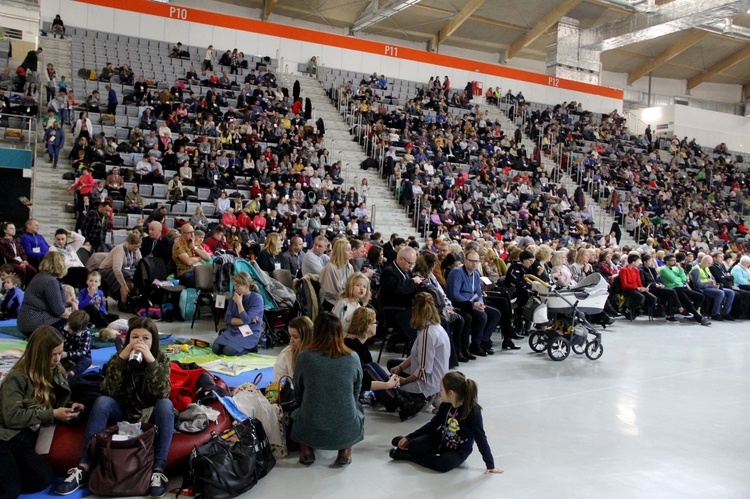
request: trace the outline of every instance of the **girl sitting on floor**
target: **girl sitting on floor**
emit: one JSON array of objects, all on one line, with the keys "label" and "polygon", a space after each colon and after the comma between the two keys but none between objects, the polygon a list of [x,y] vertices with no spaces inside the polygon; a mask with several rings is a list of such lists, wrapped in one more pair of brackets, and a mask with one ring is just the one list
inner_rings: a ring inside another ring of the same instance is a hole
[{"label": "girl sitting on floor", "polygon": [[393,448],[388,455],[395,460],[407,460],[439,472],[447,472],[461,465],[471,453],[476,442],[486,466],[485,474],[492,473],[503,473],[503,469],[495,468],[494,459],[484,431],[481,408],[478,402],[478,392],[476,383],[459,372],[449,372],[442,379],[440,392],[443,402],[439,407],[437,414],[428,423],[405,437],[397,436],[392,441]]}]

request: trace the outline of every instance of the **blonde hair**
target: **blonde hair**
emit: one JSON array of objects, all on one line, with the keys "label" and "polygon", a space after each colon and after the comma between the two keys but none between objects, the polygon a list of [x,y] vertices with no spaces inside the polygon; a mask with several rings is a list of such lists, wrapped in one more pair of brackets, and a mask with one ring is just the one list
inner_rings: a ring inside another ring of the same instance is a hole
[{"label": "blonde hair", "polygon": [[430,294],[425,292],[421,292],[416,295],[414,299],[410,324],[412,328],[419,330],[430,325],[439,325],[441,322],[439,313],[435,304],[434,297]]},{"label": "blonde hair", "polygon": [[548,245],[542,243],[537,249],[535,253],[535,259],[541,262],[545,262],[548,260],[550,260],[554,252],[552,248]]},{"label": "blonde hair", "polygon": [[361,279],[365,281],[367,285],[367,290],[365,296],[362,298],[361,305],[365,306],[369,303],[371,296],[370,280],[362,272],[356,272],[347,279],[344,289],[340,294],[340,297],[348,300],[356,298],[354,295],[354,287],[357,281]]},{"label": "blonde hair", "polygon": [[577,263],[580,265],[585,265],[588,261],[588,256],[589,250],[584,248],[580,248],[577,252],[575,256],[575,263]]},{"label": "blonde hair", "polygon": [[263,251],[264,250],[274,257],[278,255],[281,251],[280,237],[278,233],[273,232],[267,235],[265,243],[263,247]]},{"label": "blonde hair", "polygon": [[258,288],[250,274],[246,272],[239,272],[233,276],[231,280],[234,285],[243,285],[247,286],[251,292],[258,292]]},{"label": "blonde hair", "polygon": [[72,297],[73,300],[77,299],[76,298],[76,294],[75,290],[71,285],[65,284],[61,286],[61,288],[64,298]]},{"label": "blonde hair", "polygon": [[338,268],[342,268],[346,266],[349,262],[347,256],[347,246],[351,247],[350,246],[350,242],[345,238],[341,238],[343,239],[339,239],[334,243],[333,248],[331,255],[330,261],[334,266]]},{"label": "blonde hair", "polygon": [[550,264],[554,267],[565,265],[567,263],[567,259],[568,251],[566,250],[560,250],[552,253]]},{"label": "blonde hair", "polygon": [[376,314],[374,310],[368,307],[359,307],[354,313],[347,333],[360,339],[367,338],[369,327],[376,322]]},{"label": "blonde hair", "polygon": [[65,262],[65,258],[63,254],[57,251],[50,251],[43,258],[39,265],[39,271],[52,275],[53,277],[60,278],[64,277],[67,273],[67,268]]}]

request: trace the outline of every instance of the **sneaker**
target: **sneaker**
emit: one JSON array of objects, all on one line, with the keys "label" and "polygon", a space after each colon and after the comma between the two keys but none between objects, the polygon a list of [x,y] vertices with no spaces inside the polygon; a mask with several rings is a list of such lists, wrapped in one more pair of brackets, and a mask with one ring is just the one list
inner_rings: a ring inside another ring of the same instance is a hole
[{"label": "sneaker", "polygon": [[704,326],[708,326],[712,323],[711,322],[708,318],[709,317],[702,317],[700,324]]},{"label": "sneaker", "polygon": [[165,495],[168,482],[168,478],[160,471],[154,471],[151,477],[151,481],[149,489],[148,494],[150,498],[160,498]]},{"label": "sneaker", "polygon": [[716,321],[720,322],[725,320],[723,316],[721,315],[713,315],[712,318],[713,321]]},{"label": "sneaker", "polygon": [[695,316],[692,313],[688,312],[684,312],[680,314],[684,319],[691,319]]},{"label": "sneaker", "polygon": [[728,314],[723,314],[722,316],[725,321],[735,321],[735,318]]},{"label": "sneaker", "polygon": [[55,488],[55,493],[59,495],[68,495],[79,489],[81,487],[87,484],[90,473],[79,466],[68,470],[68,475],[66,479]]},{"label": "sneaker", "polygon": [[678,322],[678,319],[676,317],[672,316],[667,316],[666,319],[666,321],[673,322]]}]

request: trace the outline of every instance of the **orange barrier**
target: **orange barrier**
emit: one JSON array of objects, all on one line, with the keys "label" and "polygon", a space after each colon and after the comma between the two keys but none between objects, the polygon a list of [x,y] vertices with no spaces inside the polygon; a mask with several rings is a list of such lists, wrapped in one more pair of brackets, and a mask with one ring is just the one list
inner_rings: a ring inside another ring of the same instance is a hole
[{"label": "orange barrier", "polygon": [[623,96],[622,90],[574,81],[532,72],[420,50],[346,36],[245,18],[219,13],[143,0],[130,0],[126,2],[119,0],[74,0],[82,3],[190,22],[215,26],[308,42],[312,41],[324,45],[400,59],[408,60],[480,73],[557,88],[622,100]]}]

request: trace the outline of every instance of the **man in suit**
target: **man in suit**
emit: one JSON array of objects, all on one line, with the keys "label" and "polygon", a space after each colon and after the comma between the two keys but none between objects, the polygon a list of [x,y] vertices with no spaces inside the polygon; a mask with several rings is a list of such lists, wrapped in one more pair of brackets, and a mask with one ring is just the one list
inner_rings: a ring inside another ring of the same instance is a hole
[{"label": "man in suit", "polygon": [[174,270],[172,252],[173,241],[163,235],[162,224],[157,221],[153,221],[148,224],[148,238],[142,239],[141,253],[143,257],[154,257],[162,259],[169,270]]},{"label": "man in suit", "polygon": [[394,260],[384,268],[381,275],[381,281],[380,306],[385,307],[398,307],[404,309],[391,315],[402,332],[408,337],[409,341],[415,341],[417,332],[410,326],[413,300],[423,281],[421,276],[412,276],[411,270],[416,262],[417,254],[414,248],[406,246],[398,252]]}]

